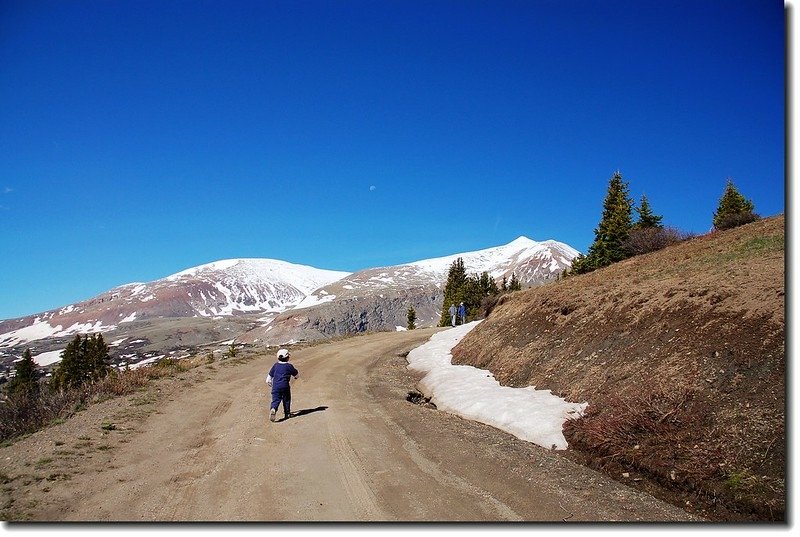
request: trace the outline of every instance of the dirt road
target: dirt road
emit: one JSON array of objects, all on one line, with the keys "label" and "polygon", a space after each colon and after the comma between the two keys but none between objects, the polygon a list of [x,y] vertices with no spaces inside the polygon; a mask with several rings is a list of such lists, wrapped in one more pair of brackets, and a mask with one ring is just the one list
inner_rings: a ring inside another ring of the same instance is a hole
[{"label": "dirt road", "polygon": [[400,521],[669,521],[692,520],[685,512],[637,492],[551,452],[484,425],[467,421],[405,399],[417,380],[406,369],[405,353],[429,339],[433,329],[366,335],[295,351],[291,360],[301,372],[293,387],[293,409],[299,416],[272,424],[267,419],[269,394],[263,378],[275,358],[264,354],[239,364],[204,366],[187,373],[174,387],[161,386],[156,392],[94,405],[66,422],[0,449],[0,468],[11,489],[14,513],[30,520],[73,521]]}]

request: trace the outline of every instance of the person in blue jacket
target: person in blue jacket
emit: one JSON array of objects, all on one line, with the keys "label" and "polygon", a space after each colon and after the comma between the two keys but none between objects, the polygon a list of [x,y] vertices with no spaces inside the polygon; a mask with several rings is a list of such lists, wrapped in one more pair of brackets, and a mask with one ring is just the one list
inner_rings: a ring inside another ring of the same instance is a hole
[{"label": "person in blue jacket", "polygon": [[458,310],[458,316],[460,317],[462,325],[466,323],[466,310],[463,302],[461,302],[459,307]]},{"label": "person in blue jacket", "polygon": [[290,383],[291,377],[297,378],[299,374],[298,370],[289,362],[290,352],[286,349],[280,349],[277,353],[278,362],[272,366],[267,376],[266,383],[271,385],[271,389],[272,401],[270,407],[270,421],[274,422],[279,405],[283,402],[283,407],[285,419],[290,417],[291,394]]}]

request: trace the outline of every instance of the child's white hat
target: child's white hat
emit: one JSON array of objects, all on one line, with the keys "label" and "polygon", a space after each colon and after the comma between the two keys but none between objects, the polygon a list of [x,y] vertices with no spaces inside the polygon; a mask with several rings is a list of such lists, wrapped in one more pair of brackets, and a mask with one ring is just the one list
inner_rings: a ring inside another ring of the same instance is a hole
[{"label": "child's white hat", "polygon": [[289,350],[285,349],[280,349],[277,353],[277,358],[280,360],[289,359],[287,358],[291,355],[290,354]]}]

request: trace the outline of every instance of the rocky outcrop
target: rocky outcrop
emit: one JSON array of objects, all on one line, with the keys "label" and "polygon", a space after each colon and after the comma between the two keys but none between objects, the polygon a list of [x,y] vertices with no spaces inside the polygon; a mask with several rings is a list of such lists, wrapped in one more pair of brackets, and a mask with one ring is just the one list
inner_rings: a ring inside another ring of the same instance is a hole
[{"label": "rocky outcrop", "polygon": [[390,291],[374,296],[345,298],[311,307],[288,311],[276,317],[269,325],[252,330],[243,336],[239,341],[273,345],[278,345],[292,342],[311,341],[364,332],[381,331],[393,331],[406,328],[408,307],[413,307],[416,313],[416,327],[431,326],[438,324],[443,297],[442,290],[433,285],[404,290]]}]

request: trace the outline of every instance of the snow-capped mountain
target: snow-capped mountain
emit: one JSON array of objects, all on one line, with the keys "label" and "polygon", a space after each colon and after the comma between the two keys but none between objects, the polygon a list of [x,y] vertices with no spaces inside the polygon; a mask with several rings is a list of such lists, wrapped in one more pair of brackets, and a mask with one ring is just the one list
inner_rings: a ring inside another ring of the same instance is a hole
[{"label": "snow-capped mountain", "polygon": [[504,276],[510,280],[513,272],[524,286],[538,285],[554,277],[568,267],[579,252],[566,244],[552,240],[537,242],[525,237],[520,237],[506,245],[470,252],[456,254],[394,266],[368,269],[351,274],[316,290],[296,307],[301,308],[308,307],[342,298],[363,297],[386,290],[399,290],[431,285],[442,287],[446,281],[449,270],[454,261],[461,257],[468,274],[488,272],[499,284]]},{"label": "snow-capped mountain", "polygon": [[115,288],[90,300],[20,319],[0,322],[0,348],[13,346],[48,337],[64,337],[78,333],[109,332],[124,324],[139,320],[162,318],[227,316],[251,313],[276,314],[296,306],[312,291],[349,274],[341,271],[326,270],[270,259],[230,259],[198,266],[149,283],[132,283]]},{"label": "snow-capped mountain", "polygon": [[[249,330],[249,341],[266,341],[267,331],[287,342],[303,332],[308,338],[369,330],[385,330],[404,325],[407,306],[415,305],[419,326],[436,324],[443,288],[452,262],[461,257],[469,274],[487,272],[498,281],[515,274],[524,286],[536,285],[553,278],[569,265],[578,252],[565,244],[555,241],[538,242],[521,237],[506,245],[388,267],[374,268],[352,273],[322,269],[270,259],[230,259],[197,266],[149,283],[132,283],[115,288],[92,299],[28,317],[0,322],[0,349],[9,349],[35,341],[95,332],[134,332],[135,323],[156,323],[159,319],[226,318],[252,315],[254,327]],[[181,330],[191,330],[191,321],[182,324]]]},{"label": "snow-capped mountain", "polygon": [[468,274],[488,272],[498,283],[514,274],[524,286],[538,285],[554,278],[570,265],[579,252],[566,244],[552,240],[537,242],[525,237],[520,237],[506,245],[393,266],[368,269],[353,273],[314,291],[295,308],[286,311],[262,326],[253,329],[244,335],[243,340],[260,343],[281,344],[289,341],[308,340],[367,331],[393,330],[405,326],[408,307],[414,306],[418,327],[437,325],[439,321],[443,297],[443,288],[452,263],[461,257]]}]

